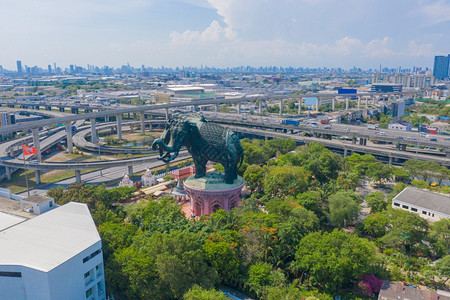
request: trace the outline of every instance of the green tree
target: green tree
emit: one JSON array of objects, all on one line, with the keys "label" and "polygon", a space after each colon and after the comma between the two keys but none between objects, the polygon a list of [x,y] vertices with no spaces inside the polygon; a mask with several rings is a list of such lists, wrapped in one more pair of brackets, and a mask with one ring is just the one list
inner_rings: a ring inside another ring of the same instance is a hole
[{"label": "green tree", "polygon": [[440,261],[436,262],[436,270],[437,274],[442,280],[442,284],[445,284],[450,278],[450,255],[448,255],[438,260]]},{"label": "green tree", "polygon": [[377,181],[379,185],[382,185],[384,181],[388,180],[392,175],[393,174],[392,167],[392,166],[384,164],[380,162],[377,162],[369,164],[366,173],[367,177],[368,177],[374,181]]},{"label": "green tree", "polygon": [[323,232],[325,233],[317,232],[311,233],[304,237],[300,242],[295,256],[296,258],[295,266],[302,271],[307,273],[307,278],[310,283],[315,286],[334,295],[339,293],[340,289],[351,285],[352,280],[356,281],[360,279],[362,275],[369,272],[372,264],[376,261],[376,250],[374,245],[365,239],[359,238],[353,235],[347,234],[341,230],[335,230],[331,233]]},{"label": "green tree", "polygon": [[361,209],[360,205],[349,195],[342,191],[339,192],[331,196],[329,200],[330,220],[332,223],[339,227],[345,227],[356,220],[358,216]]},{"label": "green tree", "polygon": [[183,300],[227,300],[228,298],[221,292],[213,289],[207,290],[197,285],[195,285],[183,296]]},{"label": "green tree", "polygon": [[429,234],[433,243],[435,249],[438,255],[445,255],[450,254],[450,219],[446,218],[438,221],[434,223],[430,226]]},{"label": "green tree", "polygon": [[258,188],[262,187],[262,183],[264,178],[264,172],[263,168],[257,165],[249,165],[244,173],[243,179],[244,178],[246,182],[246,183],[252,191],[256,190]]},{"label": "green tree", "polygon": [[224,283],[231,284],[239,277],[240,265],[239,250],[240,252],[239,246],[241,242],[241,238],[236,231],[230,231],[223,234],[219,233],[212,233],[203,245],[203,251],[205,252],[205,256],[207,260],[215,269]]},{"label": "green tree", "polygon": [[366,217],[363,222],[363,228],[366,233],[374,237],[375,238],[379,238],[385,235],[387,231],[390,227],[390,221],[389,217],[385,214],[381,213],[377,214],[373,214]]},{"label": "green tree", "polygon": [[[248,279],[247,284],[250,290],[254,292],[259,298],[264,295],[265,295],[269,286],[273,286],[279,284],[278,280],[277,280],[280,274],[273,270],[273,266],[271,264],[258,262],[250,266],[248,273]],[[280,280],[284,281],[284,278]],[[283,275],[280,276],[283,277]]]},{"label": "green tree", "polygon": [[271,167],[264,178],[264,189],[267,194],[284,195],[297,195],[298,193],[305,192],[307,189],[309,181],[310,173],[306,171],[301,167],[293,166],[274,166],[276,167]]},{"label": "green tree", "polygon": [[387,201],[385,200],[385,196],[383,192],[378,191],[373,193],[372,193],[365,196],[365,199],[368,205],[371,209],[371,213],[374,213],[381,212],[386,209],[387,205]]}]

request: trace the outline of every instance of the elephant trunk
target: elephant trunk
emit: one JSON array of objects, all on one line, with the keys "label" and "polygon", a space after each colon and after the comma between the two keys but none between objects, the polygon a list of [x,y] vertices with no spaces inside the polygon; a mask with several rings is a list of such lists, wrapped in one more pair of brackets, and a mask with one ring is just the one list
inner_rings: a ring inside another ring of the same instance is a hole
[{"label": "elephant trunk", "polygon": [[[157,139],[153,142],[152,146],[152,150],[159,150],[159,153],[160,157],[158,158],[167,163],[175,159],[178,155],[181,145],[168,145],[161,139]],[[171,157],[171,153],[175,153],[172,155]]]}]

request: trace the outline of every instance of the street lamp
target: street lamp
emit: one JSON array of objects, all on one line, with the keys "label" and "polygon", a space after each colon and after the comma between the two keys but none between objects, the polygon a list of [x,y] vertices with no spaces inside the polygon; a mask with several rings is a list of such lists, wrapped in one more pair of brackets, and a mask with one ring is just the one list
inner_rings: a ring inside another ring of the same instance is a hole
[{"label": "street lamp", "polygon": [[[101,162],[101,149],[102,143],[100,142],[97,143],[99,155],[99,159]],[[100,169],[100,176],[104,176],[102,174],[102,169]]]}]

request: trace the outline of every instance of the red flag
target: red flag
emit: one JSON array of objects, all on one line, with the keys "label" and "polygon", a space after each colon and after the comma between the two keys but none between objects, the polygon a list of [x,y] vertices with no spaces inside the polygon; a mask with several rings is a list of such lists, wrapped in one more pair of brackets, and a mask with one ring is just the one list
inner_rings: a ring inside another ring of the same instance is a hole
[{"label": "red flag", "polygon": [[37,154],[37,151],[35,147],[29,147],[25,145],[23,145],[23,153],[24,155],[28,155]]}]

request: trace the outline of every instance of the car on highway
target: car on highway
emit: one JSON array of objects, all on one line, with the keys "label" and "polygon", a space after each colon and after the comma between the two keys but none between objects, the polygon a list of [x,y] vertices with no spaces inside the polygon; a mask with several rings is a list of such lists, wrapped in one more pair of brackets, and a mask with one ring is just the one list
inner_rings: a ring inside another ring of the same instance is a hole
[{"label": "car on highway", "polygon": [[326,125],[325,127],[324,125],[324,129],[331,129],[331,126],[330,125]]},{"label": "car on highway", "polygon": [[349,133],[350,131],[347,127],[346,129],[345,127],[344,132]]},{"label": "car on highway", "polygon": [[384,132],[378,132],[375,134],[382,136],[386,136],[386,133]]},{"label": "car on highway", "polygon": [[406,136],[406,139],[411,140],[417,140],[417,138],[408,136],[407,138]]},{"label": "car on highway", "polygon": [[430,141],[437,142],[437,139],[435,138],[430,138]]},{"label": "car on highway", "polygon": [[32,160],[28,163],[33,164],[39,164],[39,161],[37,160]]},{"label": "car on highway", "polygon": [[404,138],[400,136],[396,137],[396,139],[403,140]]}]

